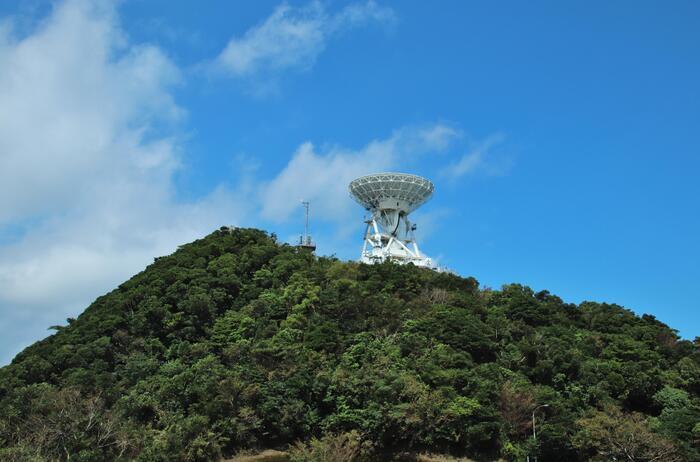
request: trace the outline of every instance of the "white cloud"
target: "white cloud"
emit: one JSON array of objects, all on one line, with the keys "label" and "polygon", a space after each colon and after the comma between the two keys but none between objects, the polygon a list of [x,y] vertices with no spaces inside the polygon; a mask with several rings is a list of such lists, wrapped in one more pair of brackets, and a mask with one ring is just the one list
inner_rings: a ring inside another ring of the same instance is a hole
[{"label": "white cloud", "polygon": [[495,134],[476,144],[464,155],[459,160],[443,170],[443,174],[453,179],[456,179],[479,170],[482,170],[489,174],[495,175],[503,172],[510,166],[510,162],[500,159],[499,162],[488,162],[488,158],[493,148],[503,142],[504,137],[500,134]]},{"label": "white cloud", "polygon": [[446,149],[457,139],[462,137],[461,131],[451,126],[443,124],[436,124],[429,127],[424,128],[420,130],[419,136],[432,146],[434,149],[442,151]]},{"label": "white cloud", "polygon": [[334,147],[320,154],[312,143],[308,142],[301,145],[283,170],[272,180],[262,185],[260,193],[261,201],[261,213],[264,218],[277,222],[286,221],[292,213],[298,210],[300,199],[312,201],[315,216],[322,220],[340,222],[352,214],[357,205],[349,200],[348,185],[351,180],[362,175],[384,171],[388,171],[410,165],[418,156],[446,149],[459,132],[446,125],[437,124],[424,127],[408,127],[395,131],[388,139],[371,141],[361,149],[356,150]]},{"label": "white cloud", "polygon": [[46,325],[77,314],[94,298],[141,269],[155,256],[172,252],[179,244],[192,240],[223,224],[222,219],[233,223],[243,214],[230,192],[220,189],[192,203],[181,203],[174,198],[173,176],[179,165],[178,121],[185,115],[171,97],[171,88],[181,78],[178,70],[158,47],[130,43],[121,31],[112,4],[75,0],[56,5],[48,18],[26,36],[17,38],[6,25],[0,36],[0,160],[0,229],[24,223],[24,232],[0,248],[0,314],[6,319],[0,326],[0,363],[14,355],[20,346],[45,334]]},{"label": "white cloud", "polygon": [[314,1],[303,7],[294,7],[285,3],[277,7],[265,21],[245,32],[242,37],[231,39],[215,61],[215,66],[232,76],[239,77],[248,76],[262,72],[266,73],[285,70],[310,68],[331,38],[349,29],[373,22],[387,24],[396,20],[391,8],[381,7],[371,0],[364,3],[351,4],[335,14],[329,14],[321,2]]},{"label": "white cloud", "polygon": [[[111,172],[128,168],[141,175],[146,175],[159,168],[172,168],[172,141],[163,139],[150,143],[143,141],[149,125],[158,119],[176,119],[181,112],[167,92],[167,86],[179,78],[177,70],[158,49],[150,46],[126,47],[111,10],[75,0],[58,7],[49,21],[33,34],[21,40],[14,40],[7,34],[0,38],[0,125],[0,224],[51,210],[68,200],[78,199],[88,192],[75,186],[77,177],[86,180],[88,185],[107,180]],[[132,128],[135,121],[139,129]]]},{"label": "white cloud", "polygon": [[263,186],[261,193],[263,218],[278,222],[286,221],[292,212],[298,209],[300,199],[308,200],[312,202],[315,215],[327,219],[335,219],[346,215],[352,204],[348,201],[347,184],[354,178],[368,173],[390,169],[394,163],[394,146],[392,140],[372,142],[360,151],[350,151],[336,148],[325,154],[319,154],[312,143],[307,142],[300,146],[282,172],[271,181]]}]

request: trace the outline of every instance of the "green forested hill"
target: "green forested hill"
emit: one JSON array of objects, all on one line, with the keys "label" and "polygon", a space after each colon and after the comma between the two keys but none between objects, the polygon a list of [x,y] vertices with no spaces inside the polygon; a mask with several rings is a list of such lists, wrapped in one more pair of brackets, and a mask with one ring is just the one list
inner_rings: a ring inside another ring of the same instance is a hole
[{"label": "green forested hill", "polygon": [[[175,461],[215,460],[247,448],[285,448],[293,444],[292,460],[309,460],[318,456],[318,448],[341,451],[360,460],[383,460],[423,451],[471,457],[477,460],[524,460],[525,454],[538,452],[540,461],[626,460],[641,461],[700,461],[700,342],[681,341],[672,329],[650,316],[639,317],[620,306],[596,303],[568,304],[552,294],[513,284],[499,290],[479,289],[477,280],[392,264],[369,266],[301,253],[256,229],[223,229],[155,261],[149,268],[95,301],[82,315],[24,351],[0,371],[0,460],[114,460]],[[537,408],[537,441],[532,438],[531,411]]]}]

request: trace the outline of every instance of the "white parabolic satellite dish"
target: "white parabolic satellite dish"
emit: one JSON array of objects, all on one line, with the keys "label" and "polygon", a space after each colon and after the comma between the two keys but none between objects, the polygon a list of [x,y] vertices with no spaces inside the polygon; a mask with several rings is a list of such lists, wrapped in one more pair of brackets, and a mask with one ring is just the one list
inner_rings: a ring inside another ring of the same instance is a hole
[{"label": "white parabolic satellite dish", "polygon": [[390,260],[400,263],[412,263],[418,266],[437,269],[430,258],[421,254],[414,236],[415,225],[411,224],[407,217],[413,211],[426,202],[432,195],[434,188],[433,182],[419,176],[401,173],[378,173],[357,178],[350,183],[349,190],[354,199],[373,215],[365,223],[367,224],[360,261],[366,263],[375,263]]}]

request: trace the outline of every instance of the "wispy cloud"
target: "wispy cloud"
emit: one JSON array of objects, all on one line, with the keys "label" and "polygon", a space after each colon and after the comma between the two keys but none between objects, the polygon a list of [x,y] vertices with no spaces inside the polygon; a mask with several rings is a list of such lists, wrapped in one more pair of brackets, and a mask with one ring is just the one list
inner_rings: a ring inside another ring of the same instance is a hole
[{"label": "wispy cloud", "polygon": [[444,124],[435,124],[419,130],[419,136],[432,146],[435,149],[441,151],[447,149],[456,140],[463,137],[462,131],[450,125]]},{"label": "wispy cloud", "polygon": [[283,170],[271,180],[263,184],[260,191],[262,217],[275,222],[283,222],[298,208],[300,198],[312,201],[317,215],[328,221],[338,223],[352,214],[356,204],[348,200],[349,196],[347,186],[352,179],[365,174],[394,170],[402,165],[411,165],[411,161],[423,155],[446,149],[458,135],[458,131],[446,125],[440,124],[433,124],[428,126],[408,127],[397,130],[386,139],[374,140],[359,149],[351,149],[335,147],[319,152],[312,143],[306,142],[299,147]]},{"label": "wispy cloud", "polygon": [[285,3],[277,7],[270,16],[261,23],[245,32],[241,37],[231,39],[215,61],[215,68],[233,77],[246,77],[259,74],[271,74],[279,71],[302,70],[311,68],[319,55],[325,48],[329,40],[350,29],[364,26],[371,23],[390,24],[395,21],[395,15],[392,9],[380,6],[371,0],[364,3],[351,4],[334,14],[328,13],[323,3],[315,1],[301,7],[294,7]]},{"label": "wispy cloud", "polygon": [[471,148],[460,159],[443,169],[443,175],[453,179],[455,179],[480,171],[489,175],[499,175],[507,172],[511,165],[509,160],[502,158],[495,158],[493,155],[493,149],[502,144],[505,138],[503,134],[494,134],[479,142],[472,144]]}]

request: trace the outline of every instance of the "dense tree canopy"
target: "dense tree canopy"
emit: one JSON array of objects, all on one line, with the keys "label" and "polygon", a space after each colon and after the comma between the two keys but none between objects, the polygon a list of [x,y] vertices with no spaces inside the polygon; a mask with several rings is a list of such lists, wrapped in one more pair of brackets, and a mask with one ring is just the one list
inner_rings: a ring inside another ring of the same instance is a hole
[{"label": "dense tree canopy", "polygon": [[[547,292],[513,284],[498,290],[480,289],[476,279],[391,264],[369,266],[319,257],[276,242],[275,238],[257,230],[224,228],[157,260],[144,271],[97,300],[78,317],[19,354],[10,365],[0,369],[0,460],[91,460],[193,461],[214,460],[246,448],[285,447],[312,440],[309,451],[328,440],[357,443],[356,457],[385,460],[394,454],[423,450],[469,456],[478,460],[522,460],[526,454],[539,454],[539,461],[629,460],[700,461],[700,343],[679,339],[674,330],[648,315],[639,317],[620,306],[588,302],[573,306]],[[532,439],[532,411],[537,407],[537,439]]]}]

